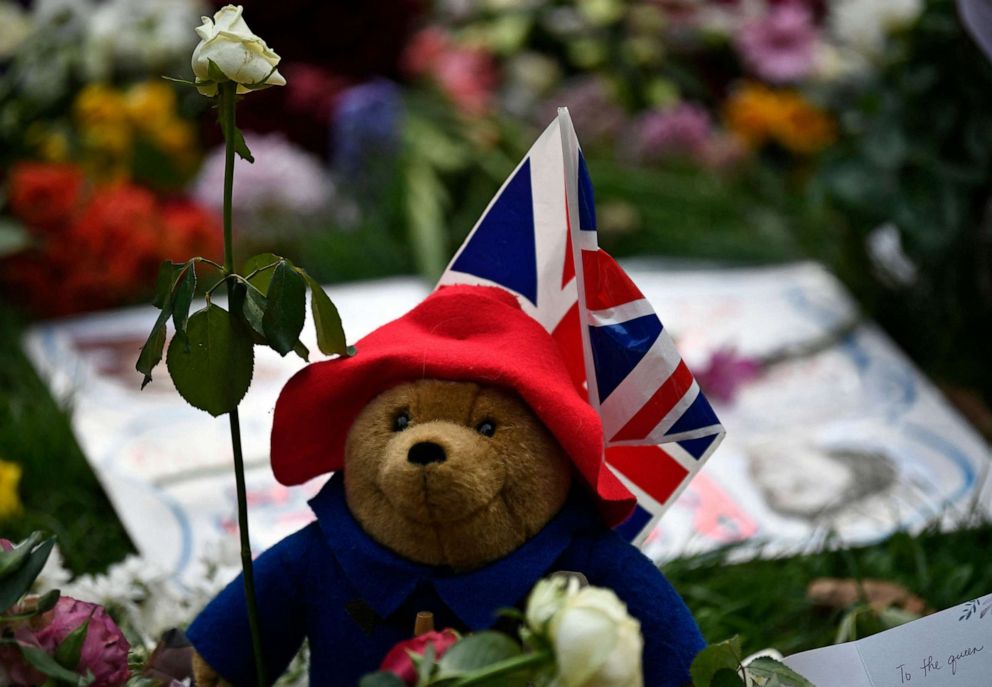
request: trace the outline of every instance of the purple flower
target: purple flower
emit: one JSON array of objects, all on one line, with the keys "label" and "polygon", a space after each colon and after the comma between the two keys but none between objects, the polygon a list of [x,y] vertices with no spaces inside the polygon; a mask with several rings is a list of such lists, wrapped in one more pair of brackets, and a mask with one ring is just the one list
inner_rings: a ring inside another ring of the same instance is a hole
[{"label": "purple flower", "polygon": [[673,107],[650,110],[640,116],[633,124],[633,132],[627,144],[633,148],[632,153],[636,159],[659,159],[671,156],[682,156],[698,158],[702,155],[712,134],[712,123],[709,113],[699,105],[688,103],[681,103]]},{"label": "purple flower", "polygon": [[795,82],[810,74],[814,66],[814,50],[818,35],[811,10],[801,2],[794,1],[775,5],[761,18],[747,23],[741,28],[735,40],[736,46],[746,66],[760,78],[773,83]]},{"label": "purple flower", "polygon": [[739,387],[759,376],[762,371],[762,364],[758,360],[737,355],[733,348],[722,348],[715,351],[711,356],[705,368],[698,370],[695,374],[697,381],[704,392],[713,399],[725,403],[731,402],[734,398]]},{"label": "purple flower", "polygon": [[366,182],[371,170],[384,161],[393,161],[399,146],[399,127],[403,109],[399,88],[395,83],[385,79],[377,79],[350,88],[341,95],[334,115],[333,126],[334,155],[333,166],[343,179],[355,180],[356,175]]},{"label": "purple flower", "polygon": [[[249,234],[254,227],[253,219],[272,211],[280,211],[300,215],[315,215],[327,207],[333,194],[333,184],[318,158],[292,143],[282,133],[260,134],[245,132],[246,141],[258,163],[253,164],[236,157],[233,193],[234,212],[248,223]],[[220,146],[207,156],[191,189],[192,195],[200,204],[222,210],[224,171],[224,147]]]}]

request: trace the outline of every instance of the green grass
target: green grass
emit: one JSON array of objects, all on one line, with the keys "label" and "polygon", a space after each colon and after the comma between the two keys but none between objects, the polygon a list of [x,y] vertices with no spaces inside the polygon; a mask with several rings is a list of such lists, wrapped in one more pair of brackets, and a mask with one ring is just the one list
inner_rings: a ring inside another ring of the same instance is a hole
[{"label": "green grass", "polygon": [[772,646],[787,654],[832,644],[844,610],[826,611],[814,607],[806,598],[807,585],[814,579],[824,577],[889,580],[903,585],[910,591],[924,599],[930,609],[941,610],[992,592],[992,567],[988,563],[988,551],[992,550],[992,524],[984,524],[973,528],[945,534],[930,530],[914,537],[902,532],[875,546],[821,552],[808,556],[751,561],[735,565],[728,564],[726,551],[675,561],[664,566],[663,570],[684,598],[709,642],[721,641],[735,635],[741,636],[746,654]]},{"label": "green grass", "polygon": [[24,538],[34,529],[56,534],[68,568],[78,573],[100,571],[134,550],[113,509],[75,441],[66,413],[56,404],[22,352],[20,344],[24,323],[10,308],[0,303],[0,458],[22,464],[23,472],[20,491],[24,509],[21,515],[0,523],[0,534],[12,540]]}]

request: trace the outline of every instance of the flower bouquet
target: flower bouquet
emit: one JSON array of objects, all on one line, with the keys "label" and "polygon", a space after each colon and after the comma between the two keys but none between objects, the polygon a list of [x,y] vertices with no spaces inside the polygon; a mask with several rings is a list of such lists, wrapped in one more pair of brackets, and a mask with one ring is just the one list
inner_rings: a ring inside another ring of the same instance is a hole
[{"label": "flower bouquet", "polygon": [[[504,617],[517,623],[519,642],[507,634],[491,630],[463,636],[452,630],[427,631],[397,645],[384,658],[379,671],[365,676],[358,687],[458,687],[507,685],[525,687],[639,687],[643,684],[642,663],[643,641],[639,622],[629,614],[626,606],[612,590],[590,585],[577,573],[559,573],[538,582],[530,593],[523,613],[515,609],[503,610]],[[778,661],[764,656],[743,664],[740,641],[735,639],[704,649],[693,663],[691,673],[694,687],[754,686],[813,687],[808,681]]]}]

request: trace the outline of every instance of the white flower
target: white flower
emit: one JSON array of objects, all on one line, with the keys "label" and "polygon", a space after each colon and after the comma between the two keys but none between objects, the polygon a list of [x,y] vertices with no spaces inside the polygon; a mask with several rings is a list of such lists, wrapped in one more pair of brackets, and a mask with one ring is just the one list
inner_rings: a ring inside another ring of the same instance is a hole
[{"label": "white flower", "polygon": [[82,56],[87,77],[92,80],[108,80],[117,68],[127,73],[142,73],[171,70],[187,57],[195,42],[195,37],[189,33],[189,27],[206,8],[200,0],[106,0],[89,13]]},{"label": "white flower", "polygon": [[216,12],[213,19],[202,17],[202,25],[195,30],[201,40],[194,50],[192,57],[192,67],[200,93],[209,97],[217,94],[218,74],[211,74],[210,63],[214,64],[226,79],[237,83],[237,93],[246,93],[261,86],[285,85],[286,81],[276,68],[281,58],[267,46],[264,40],[252,33],[242,17],[243,7],[227,5]]},{"label": "white flower", "polygon": [[543,633],[554,615],[562,609],[568,596],[578,591],[578,580],[561,576],[557,576],[540,580],[533,589],[528,599],[525,615],[527,625],[535,632]]},{"label": "white flower", "polygon": [[13,56],[30,34],[32,29],[31,22],[27,14],[18,4],[7,1],[0,1],[0,58],[5,60]]},{"label": "white flower", "polygon": [[829,22],[833,33],[837,39],[868,56],[877,57],[881,55],[888,34],[908,27],[918,18],[923,8],[923,0],[838,0],[830,6]]},{"label": "white flower", "polygon": [[552,687],[639,687],[643,684],[642,665],[643,642],[639,622],[628,614],[625,604],[611,590],[589,586],[580,589],[578,581],[574,579],[553,578],[538,582],[529,598],[525,614],[528,627],[536,634],[546,636],[553,646],[557,668]]}]

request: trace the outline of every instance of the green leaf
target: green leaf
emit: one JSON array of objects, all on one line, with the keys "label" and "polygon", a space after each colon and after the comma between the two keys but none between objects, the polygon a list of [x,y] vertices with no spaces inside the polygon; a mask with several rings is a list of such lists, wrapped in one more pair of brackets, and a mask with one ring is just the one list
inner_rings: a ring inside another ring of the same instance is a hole
[{"label": "green leaf", "polygon": [[374,673],[368,674],[363,677],[359,683],[359,687],[405,687],[405,682],[395,674],[390,672],[381,671]]},{"label": "green leaf", "polygon": [[244,138],[242,131],[235,126],[234,129],[234,148],[236,153],[244,160],[250,163],[254,163],[254,158]]},{"label": "green leaf", "polygon": [[464,637],[450,648],[439,661],[439,678],[458,677],[500,661],[518,656],[521,652],[520,646],[507,635],[493,631],[484,631]]},{"label": "green leaf", "polygon": [[301,341],[297,341],[296,345],[294,346],[293,350],[300,358],[306,362],[309,362],[309,350]]},{"label": "green leaf", "polygon": [[61,595],[60,590],[51,590],[38,597],[35,608],[35,612],[39,614],[44,613],[55,607]]},{"label": "green leaf", "polygon": [[301,271],[311,291],[311,310],[316,331],[318,348],[326,355],[349,355],[341,320],[336,307],[323,290],[320,284],[308,274]]},{"label": "green leaf", "polygon": [[55,544],[55,540],[53,536],[43,542],[29,553],[26,559],[20,567],[0,580],[0,611],[5,611],[15,604],[23,596],[27,593],[44,566]]},{"label": "green leaf", "polygon": [[243,87],[249,90],[260,90],[271,86],[274,84],[268,84],[268,79],[277,71],[278,65],[274,65],[270,71],[262,78],[254,83],[246,84],[239,84]]},{"label": "green leaf", "polygon": [[168,81],[181,84],[195,87],[197,84],[193,81],[162,75],[161,78]]},{"label": "green leaf", "polygon": [[140,352],[136,365],[136,370],[144,375],[141,386],[142,390],[152,379],[152,371],[162,359],[162,355],[166,340],[166,324],[171,314],[171,303],[167,303],[160,313],[147,339]]},{"label": "green leaf", "polygon": [[741,646],[739,637],[735,637],[720,643],[711,645],[702,650],[696,657],[691,665],[690,672],[694,687],[713,687],[714,676],[721,670],[726,669],[736,672],[740,668],[741,652]]},{"label": "green leaf", "polygon": [[417,684],[427,684],[433,673],[436,665],[435,656],[435,648],[432,644],[428,644],[425,649],[423,655],[418,655],[408,651],[411,659],[416,667],[419,679]]},{"label": "green leaf", "polygon": [[38,597],[32,608],[13,614],[0,616],[0,623],[29,619],[38,615],[45,613],[54,607],[61,595],[60,590],[52,590]]},{"label": "green leaf", "polygon": [[226,82],[231,80],[220,68],[213,60],[208,59],[207,69],[208,67],[208,79],[218,83]]},{"label": "green leaf", "polygon": [[168,349],[167,364],[174,383],[181,396],[190,404],[216,417],[235,409],[250,385],[253,368],[253,345],[250,333],[235,317],[219,306],[209,304],[205,308],[193,314],[188,320],[186,334],[177,333]]},{"label": "green leaf", "polygon": [[244,264],[242,269],[249,282],[259,290],[262,295],[266,295],[272,278],[275,267],[284,259],[277,255],[270,253],[262,253],[249,258]]},{"label": "green leaf", "polygon": [[62,666],[70,670],[76,670],[79,663],[84,642],[86,638],[90,622],[90,618],[87,619],[66,636],[56,649],[54,657],[57,662]]},{"label": "green leaf", "polygon": [[162,309],[165,305],[171,301],[171,294],[177,278],[186,263],[174,263],[170,261],[163,261],[160,266],[156,282],[155,295],[152,304],[157,308]]},{"label": "green leaf", "polygon": [[266,304],[262,322],[265,336],[269,346],[283,356],[294,349],[305,322],[306,287],[303,279],[287,261],[280,261],[274,270],[266,297]]},{"label": "green leaf", "polygon": [[710,687],[742,687],[745,683],[737,671],[727,668],[720,668],[712,677],[710,683]]},{"label": "green leaf", "polygon": [[[161,360],[167,336],[166,325],[173,312],[174,306],[179,305],[182,309],[182,317],[173,318],[177,326],[181,320],[184,327],[189,306],[196,283],[194,260],[186,263],[173,263],[165,260],[160,266],[156,286],[156,294],[152,304],[162,309],[147,339],[140,352],[135,367],[137,371],[143,374],[141,390],[152,380],[152,371]],[[176,282],[185,268],[187,276],[180,287],[181,294],[176,294]],[[187,299],[185,290],[189,288],[188,279],[192,279],[192,288]],[[188,276],[192,271],[193,277]]]},{"label": "green leaf", "polygon": [[745,669],[746,674],[754,678],[766,680],[770,682],[777,679],[779,683],[785,687],[814,687],[811,682],[784,664],[769,657],[760,657],[753,660]]},{"label": "green leaf", "polygon": [[[225,140],[229,140],[233,141],[233,147],[238,156],[250,163],[254,163],[254,159],[241,131],[236,125],[229,130],[229,126],[224,117],[219,115],[218,122]],[[208,61],[208,82],[213,82],[219,84],[232,81],[211,61]],[[204,81],[200,81],[199,85],[203,85]]]},{"label": "green leaf", "polygon": [[265,343],[264,331],[262,322],[266,305],[266,297],[257,289],[252,284],[245,285],[244,298],[242,305],[242,313],[249,327],[260,337],[261,343]]},{"label": "green leaf", "polygon": [[187,263],[185,271],[177,283],[173,300],[172,315],[173,321],[176,331],[185,333],[191,304],[196,290],[197,280],[194,262]]},{"label": "green leaf", "polygon": [[17,643],[17,645],[26,661],[39,671],[48,676],[58,681],[67,682],[72,685],[86,685],[92,682],[92,678],[87,680],[78,674],[61,666],[54,658],[44,651],[36,647]]},{"label": "green leaf", "polygon": [[24,541],[14,546],[13,550],[7,551],[0,549],[0,578],[20,567],[27,558],[28,554],[32,551],[42,538],[42,533],[36,530]]},{"label": "green leaf", "polygon": [[0,258],[8,256],[19,252],[28,247],[31,243],[30,235],[22,225],[8,218],[0,218]]}]

